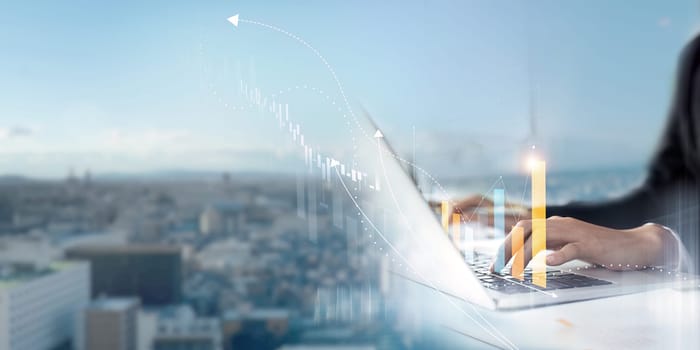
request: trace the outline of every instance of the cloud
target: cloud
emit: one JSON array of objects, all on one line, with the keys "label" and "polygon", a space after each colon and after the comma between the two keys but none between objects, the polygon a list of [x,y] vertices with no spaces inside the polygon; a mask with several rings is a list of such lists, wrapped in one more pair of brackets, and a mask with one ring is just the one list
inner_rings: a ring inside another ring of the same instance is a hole
[{"label": "cloud", "polygon": [[4,128],[0,127],[0,140],[4,140],[19,137],[25,137],[33,135],[33,130],[29,128],[25,127],[16,127]]},{"label": "cloud", "polygon": [[669,17],[663,16],[665,17],[661,17],[657,22],[657,25],[662,28],[666,28],[671,26],[672,22],[672,21]]}]

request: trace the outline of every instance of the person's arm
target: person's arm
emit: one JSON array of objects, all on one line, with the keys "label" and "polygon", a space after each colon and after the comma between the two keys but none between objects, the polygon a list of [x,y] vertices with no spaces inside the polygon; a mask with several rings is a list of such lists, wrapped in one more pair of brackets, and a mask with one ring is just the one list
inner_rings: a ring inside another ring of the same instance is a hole
[{"label": "person's arm", "polygon": [[697,131],[700,120],[693,106],[695,98],[698,94],[700,53],[700,37],[696,37],[685,49],[681,57],[676,83],[674,96],[666,128],[656,153],[652,159],[646,181],[639,189],[622,198],[600,203],[572,203],[562,206],[547,207],[549,215],[572,217],[606,227],[621,229],[638,228],[645,229],[644,223],[654,223],[668,232],[675,240],[675,245],[666,245],[664,249],[676,251],[678,262],[685,269],[692,269],[696,263],[691,262],[684,244],[696,250],[698,245],[698,213],[700,208],[698,201],[698,169],[700,168],[697,143],[700,138]]},{"label": "person's arm", "polygon": [[684,50],[679,63],[674,94],[666,127],[656,152],[651,162],[645,183],[638,189],[621,198],[599,203],[571,203],[566,205],[548,207],[547,211],[549,215],[573,217],[599,225],[616,228],[625,228],[636,227],[673,211],[669,206],[669,199],[677,196],[678,187],[690,177],[694,177],[687,164],[688,160],[695,158],[689,148],[698,141],[694,126],[700,119],[694,117],[691,107],[693,92],[697,84],[698,65],[700,52],[700,37],[696,37]]},{"label": "person's arm", "polygon": [[[672,270],[678,269],[679,256],[678,243],[672,232],[660,225],[648,224],[625,230],[614,229],[596,225],[568,217],[549,217],[547,221],[546,247],[554,251],[547,256],[546,261],[547,265],[560,265],[571,260],[578,259],[603,266],[609,269],[618,270],[632,270],[658,266]],[[524,256],[525,266],[532,260],[532,220],[522,220],[516,226],[523,229],[524,243],[516,242],[516,254]],[[505,254],[505,261],[509,261],[512,257],[512,233],[506,237],[501,248]],[[490,269],[498,271],[504,267],[495,265],[500,263],[495,261]]]}]

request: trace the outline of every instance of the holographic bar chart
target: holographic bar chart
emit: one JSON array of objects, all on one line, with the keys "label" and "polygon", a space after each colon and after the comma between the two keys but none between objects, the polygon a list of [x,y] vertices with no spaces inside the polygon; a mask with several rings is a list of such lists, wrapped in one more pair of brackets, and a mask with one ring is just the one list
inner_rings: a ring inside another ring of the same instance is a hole
[{"label": "holographic bar chart", "polygon": [[[495,234],[494,232],[495,239],[500,240],[504,239],[505,235],[505,190],[501,188],[496,188],[493,192],[493,219]],[[505,246],[501,244],[501,248],[498,250],[497,254],[495,266],[502,268],[506,263],[505,258]]]},{"label": "holographic bar chart", "polygon": [[532,224],[532,268],[533,284],[546,288],[546,269],[545,254],[538,254],[546,249],[546,165],[544,161],[536,161],[533,165],[531,172],[531,190]]},{"label": "holographic bar chart", "polygon": [[461,248],[461,215],[456,213],[455,213],[453,214],[452,215],[452,234],[453,242],[455,246],[459,251]]},{"label": "holographic bar chart", "polygon": [[512,256],[511,275],[516,278],[521,280],[523,279],[524,265],[524,253],[523,249],[524,243],[524,231],[523,227],[515,226],[511,232],[511,252]]},{"label": "holographic bar chart", "polygon": [[441,223],[444,231],[447,233],[449,232],[449,221],[450,217],[449,212],[449,203],[446,199],[441,202]]}]

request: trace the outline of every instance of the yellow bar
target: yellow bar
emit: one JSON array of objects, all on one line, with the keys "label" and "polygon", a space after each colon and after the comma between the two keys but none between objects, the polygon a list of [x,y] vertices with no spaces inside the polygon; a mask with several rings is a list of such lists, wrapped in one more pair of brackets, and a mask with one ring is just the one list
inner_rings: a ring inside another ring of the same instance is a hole
[{"label": "yellow bar", "polygon": [[533,284],[546,288],[546,264],[544,254],[538,255],[542,251],[546,250],[546,165],[544,161],[536,161],[533,167],[531,176],[532,182],[532,243],[532,258]]},{"label": "yellow bar", "polygon": [[442,201],[441,204],[441,218],[442,226],[445,232],[447,233],[449,228],[449,205],[448,201]]},{"label": "yellow bar", "polygon": [[461,218],[460,214],[458,214],[454,213],[453,215],[452,213],[452,232],[454,245],[459,249],[457,250],[461,249],[460,245],[461,241]]},{"label": "yellow bar", "polygon": [[511,275],[516,278],[521,280],[523,279],[524,263],[524,253],[523,249],[524,243],[524,227],[517,226],[512,229],[511,235],[511,252],[513,259],[511,270]]}]

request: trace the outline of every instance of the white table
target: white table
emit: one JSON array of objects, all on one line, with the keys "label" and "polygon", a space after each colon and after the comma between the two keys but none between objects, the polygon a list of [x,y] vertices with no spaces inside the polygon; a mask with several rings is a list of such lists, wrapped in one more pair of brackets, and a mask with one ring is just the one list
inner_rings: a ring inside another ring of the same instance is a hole
[{"label": "white table", "polygon": [[[413,334],[417,343],[437,349],[463,348],[574,349],[700,349],[700,290],[659,289],[641,293],[517,311],[499,312],[486,310],[452,298],[448,298],[436,291],[413,282],[405,281],[392,286],[401,290],[403,296],[399,302],[400,321],[407,334]],[[497,333],[501,334],[507,341],[499,340]]]}]

